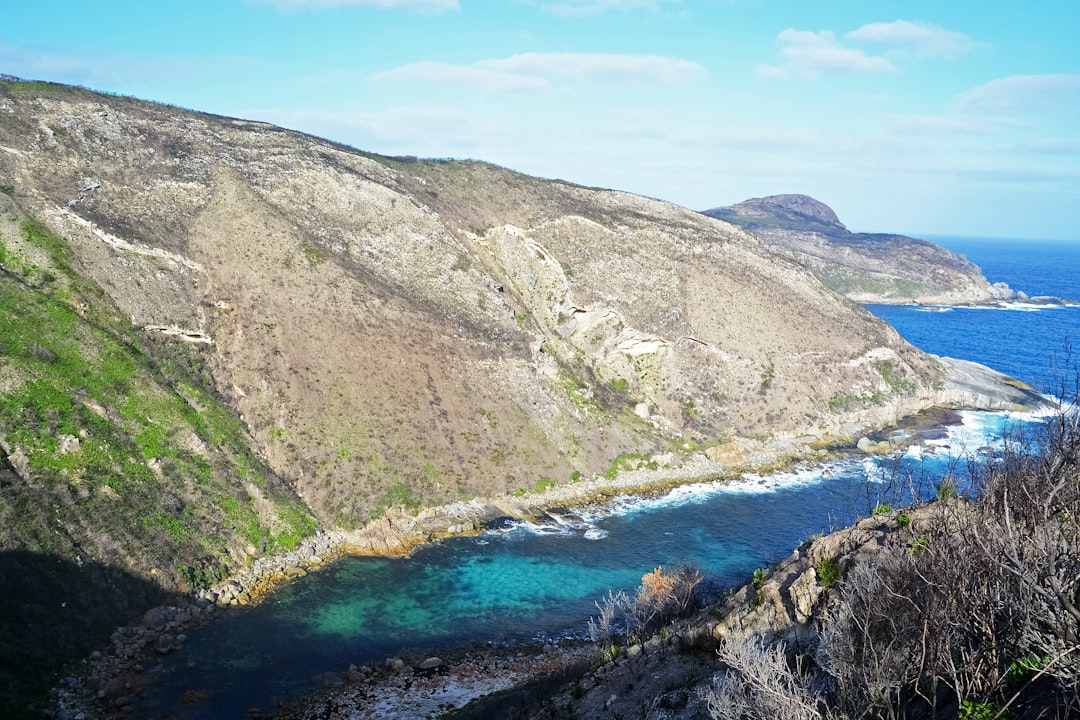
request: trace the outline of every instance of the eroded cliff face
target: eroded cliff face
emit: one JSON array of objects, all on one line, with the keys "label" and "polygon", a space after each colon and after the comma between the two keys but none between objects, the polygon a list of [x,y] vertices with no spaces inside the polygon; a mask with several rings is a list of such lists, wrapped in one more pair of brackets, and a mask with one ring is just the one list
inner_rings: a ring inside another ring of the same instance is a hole
[{"label": "eroded cliff face", "polygon": [[908,345],[891,329],[737,227],[661,201],[533,178],[478,162],[429,162],[382,158],[279,128],[58,86],[0,82],[0,185],[21,210],[69,241],[77,270],[98,283],[141,333],[198,348],[216,390],[244,419],[260,453],[328,526],[356,527],[389,504],[412,506],[532,487],[543,477],[558,483],[606,470],[621,453],[656,453],[708,445],[727,438],[839,434],[851,420],[878,425],[929,402],[941,372],[938,363]]},{"label": "eroded cliff face", "polygon": [[1014,299],[1016,293],[1003,284],[991,285],[976,265],[931,242],[894,234],[852,233],[839,219],[833,210],[823,203],[805,195],[791,194],[750,199],[732,206],[705,210],[704,214],[731,222],[752,232],[768,245],[803,264],[828,286],[857,302],[872,303],[976,304]]}]

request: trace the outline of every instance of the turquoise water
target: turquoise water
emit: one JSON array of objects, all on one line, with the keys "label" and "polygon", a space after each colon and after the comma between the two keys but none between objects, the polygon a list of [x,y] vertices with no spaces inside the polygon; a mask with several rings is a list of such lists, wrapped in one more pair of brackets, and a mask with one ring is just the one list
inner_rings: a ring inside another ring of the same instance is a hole
[{"label": "turquoise water", "polygon": [[[966,465],[965,457],[1031,419],[984,413],[962,413],[948,426],[920,432],[913,449],[897,459],[851,461],[768,477],[748,477],[738,485],[689,487],[655,500],[622,499],[605,508],[579,508],[575,516],[543,526],[512,525],[476,538],[461,538],[426,547],[408,559],[344,558],[320,572],[285,584],[257,607],[239,609],[191,633],[186,647],[149,669],[154,686],[137,708],[136,717],[217,718],[243,717],[250,707],[272,712],[278,701],[312,690],[317,675],[411,651],[419,653],[470,643],[510,643],[583,633],[597,602],[611,589],[636,587],[645,572],[689,561],[701,567],[713,592],[746,581],[754,570],[783,558],[810,535],[846,525],[881,502],[900,502],[912,491],[928,497],[941,476]],[[1016,355],[1031,352],[1012,374],[1042,387],[1049,371],[1046,349],[1060,348],[1061,339],[1080,329],[1080,310],[1050,309],[1035,312],[970,310],[929,313],[910,308],[873,308],[895,324],[905,336],[931,352],[981,360],[1008,373]],[[209,690],[210,700],[189,706],[181,702],[185,691]],[[1030,283],[993,275],[1033,294],[1042,291]],[[1080,256],[1075,252],[1056,266],[1068,273]]]},{"label": "turquoise water", "polygon": [[[625,498],[606,508],[583,508],[571,523],[508,526],[476,538],[461,538],[426,547],[409,559],[344,558],[322,571],[284,585],[258,607],[236,609],[208,626],[191,631],[188,644],[151,670],[155,688],[139,706],[137,717],[240,718],[252,706],[271,713],[278,701],[311,690],[316,675],[409,652],[422,653],[478,641],[508,643],[583,634],[596,603],[611,589],[635,587],[652,568],[692,562],[703,570],[713,593],[746,581],[755,569],[781,559],[809,536],[848,524],[884,500],[894,502],[912,486],[924,496],[934,492],[933,483],[966,453],[993,442],[1019,418],[983,413],[965,413],[949,428],[926,431],[914,450],[897,459],[853,461],[768,477],[751,476],[736,485],[693,485],[656,500]],[[209,702],[182,706],[184,692],[195,689],[211,691]]]}]

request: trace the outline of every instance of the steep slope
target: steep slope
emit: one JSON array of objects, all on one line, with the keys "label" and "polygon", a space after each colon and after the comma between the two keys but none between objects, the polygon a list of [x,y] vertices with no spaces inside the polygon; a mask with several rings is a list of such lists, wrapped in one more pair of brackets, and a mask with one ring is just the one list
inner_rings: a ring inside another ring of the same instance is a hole
[{"label": "steep slope", "polygon": [[751,231],[769,245],[806,265],[828,286],[858,302],[883,303],[970,304],[1013,299],[1017,295],[1004,284],[990,284],[977,266],[939,246],[927,241],[893,234],[851,233],[827,205],[805,195],[790,194],[751,199],[735,205],[705,210],[704,214],[730,222]]},{"label": "steep slope", "polygon": [[262,455],[326,524],[355,528],[390,503],[416,505],[534,486],[542,477],[563,483],[575,472],[601,472],[622,452],[646,453],[731,437],[835,432],[851,419],[884,423],[906,407],[924,404],[940,368],[885,326],[735,228],[670,204],[619,193],[530,178],[482,163],[383,159],[277,128],[42,83],[0,83],[0,178],[19,207],[71,243],[74,266],[98,283],[144,338],[197,341],[216,390],[244,419]]},{"label": "steep slope", "polygon": [[182,354],[157,338],[140,336],[99,287],[74,271],[71,247],[44,227],[23,217],[8,195],[0,193],[0,591],[0,706],[13,717],[40,717],[35,709],[60,664],[97,648],[117,625],[179,590],[192,590],[221,579],[252,555],[289,549],[316,528],[314,518],[295,494],[254,453],[244,425],[203,387],[195,356]]}]

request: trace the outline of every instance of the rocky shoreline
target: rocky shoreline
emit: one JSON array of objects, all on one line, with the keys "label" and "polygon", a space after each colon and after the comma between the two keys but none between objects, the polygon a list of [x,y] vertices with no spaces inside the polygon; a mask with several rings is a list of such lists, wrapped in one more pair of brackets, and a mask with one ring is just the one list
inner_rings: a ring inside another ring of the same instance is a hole
[{"label": "rocky shoreline", "polygon": [[[106,649],[96,651],[67,673],[50,698],[50,716],[59,720],[82,720],[124,718],[134,712],[133,702],[150,683],[144,672],[153,659],[183,647],[188,630],[233,607],[254,604],[280,583],[313,572],[344,555],[404,556],[426,543],[460,535],[477,534],[508,520],[539,521],[573,507],[606,504],[619,495],[656,496],[682,485],[699,482],[722,482],[752,471],[779,471],[800,462],[826,460],[854,450],[816,448],[804,443],[784,443],[768,449],[746,442],[716,449],[715,460],[696,452],[677,467],[623,471],[613,478],[596,477],[533,494],[480,499],[427,509],[414,516],[395,510],[361,530],[350,533],[338,531],[320,532],[289,553],[261,558],[223,582],[194,594],[187,603],[147,610],[139,623],[115,630]],[[422,683],[434,698],[442,692],[467,700],[512,686],[508,679],[523,682],[555,672],[575,660],[585,651],[566,653],[549,648],[530,654],[512,653],[506,658],[493,652],[481,653],[488,661],[462,656],[447,680],[455,689],[437,691],[438,682],[430,679]],[[409,684],[414,670],[424,670],[399,658],[389,658],[387,668],[351,669],[343,675],[352,686]],[[306,701],[296,707],[311,707]]]},{"label": "rocky shoreline", "polygon": [[[50,715],[58,720],[90,720],[94,718],[122,718],[133,712],[131,701],[148,682],[143,674],[147,660],[183,647],[189,627],[205,622],[230,607],[253,604],[281,582],[318,570],[330,561],[347,554],[363,555],[404,556],[426,543],[460,535],[477,534],[508,520],[537,522],[573,507],[607,504],[619,495],[656,496],[686,484],[729,481],[746,473],[780,472],[801,463],[819,463],[856,452],[887,453],[900,447],[865,427],[857,443],[852,437],[834,438],[828,443],[814,437],[778,439],[768,444],[741,438],[699,452],[692,449],[679,465],[673,455],[655,458],[664,467],[619,472],[614,478],[600,476],[530,494],[478,499],[427,509],[415,515],[393,510],[358,532],[321,531],[287,554],[260,558],[219,585],[199,591],[187,603],[146,611],[140,623],[114,631],[108,647],[83,660],[81,666],[68,672],[50,698]],[[1032,409],[1045,401],[1032,390],[976,363],[939,358],[948,373],[937,398],[943,406],[1001,410]],[[937,414],[923,421],[929,424],[942,420]],[[537,671],[519,677],[535,677],[544,673]],[[859,433],[859,427],[844,428]]]}]

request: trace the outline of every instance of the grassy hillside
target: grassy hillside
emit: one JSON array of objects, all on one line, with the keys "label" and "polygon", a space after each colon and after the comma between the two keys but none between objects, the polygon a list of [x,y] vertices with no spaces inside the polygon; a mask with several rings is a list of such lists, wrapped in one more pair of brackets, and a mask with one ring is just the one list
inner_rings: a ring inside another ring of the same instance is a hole
[{"label": "grassy hillside", "polygon": [[0,229],[0,554],[0,573],[5,599],[23,610],[0,613],[4,638],[20,638],[16,657],[4,652],[0,672],[8,688],[20,677],[40,689],[60,664],[103,642],[118,622],[173,592],[199,588],[241,566],[250,555],[291,547],[316,527],[303,503],[253,454],[245,427],[208,389],[197,344],[156,341],[137,333],[97,285],[78,274],[67,242],[7,206]]}]

